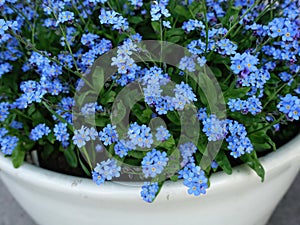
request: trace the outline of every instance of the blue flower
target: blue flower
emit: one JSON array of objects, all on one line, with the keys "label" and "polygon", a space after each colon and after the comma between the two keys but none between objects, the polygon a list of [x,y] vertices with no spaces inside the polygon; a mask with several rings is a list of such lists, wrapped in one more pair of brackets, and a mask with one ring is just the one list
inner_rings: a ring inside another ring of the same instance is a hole
[{"label": "blue flower", "polygon": [[183,169],[179,171],[179,178],[183,178],[184,180],[183,184],[187,187],[188,187],[188,193],[195,196],[198,196],[202,194],[205,194],[208,187],[208,180],[205,175],[204,171],[198,166],[197,166],[193,163],[188,163]]},{"label": "blue flower", "polygon": [[34,128],[31,131],[29,138],[34,141],[36,141],[40,139],[44,136],[47,136],[51,131],[49,127],[44,124],[40,124],[38,125]]},{"label": "blue flower", "polygon": [[17,146],[19,139],[17,137],[8,135],[9,136],[5,136],[5,137],[0,139],[0,144],[2,153],[6,155],[11,155],[13,151]]},{"label": "blue flower", "polygon": [[96,41],[99,37],[100,39],[99,35],[94,34],[90,33],[86,34],[83,34],[81,38],[81,43],[86,46],[91,47],[93,47],[95,44],[95,39]]},{"label": "blue flower", "polygon": [[74,13],[69,11],[64,11],[60,13],[59,13],[58,17],[57,24],[62,23],[68,22],[72,22],[74,19]]},{"label": "blue flower", "polygon": [[236,121],[231,120],[227,120],[228,126],[228,130],[230,134],[226,139],[226,140],[228,144],[228,149],[232,152],[229,154],[235,158],[237,158],[246,153],[251,153],[253,150],[253,146],[250,140],[247,136],[247,132],[244,126]]},{"label": "blue flower", "polygon": [[196,67],[195,60],[194,62],[195,57],[191,57],[185,56],[180,60],[179,67],[179,69],[183,70],[187,70],[189,72],[194,72],[195,70],[195,65]]},{"label": "blue flower", "polygon": [[120,156],[122,158],[128,154],[128,151],[132,150],[134,148],[131,144],[130,141],[129,141],[122,140],[118,141],[114,147],[114,152],[115,150],[116,155]]},{"label": "blue flower", "polygon": [[161,126],[156,129],[157,133],[156,132],[155,136],[158,141],[166,141],[171,135],[167,129],[165,127]]},{"label": "blue flower", "polygon": [[101,141],[103,141],[103,144],[106,146],[111,145],[113,143],[118,141],[118,134],[115,129],[117,129],[116,128],[115,124],[113,127],[111,124],[108,124],[103,130],[99,132],[99,136]]},{"label": "blue flower", "polygon": [[287,96],[281,97],[281,100],[277,106],[277,107],[281,113],[282,112],[286,115],[288,119],[293,120],[299,120],[300,112],[300,100],[297,96],[293,96],[290,94],[285,95]]},{"label": "blue flower", "polygon": [[181,163],[183,165],[185,165],[190,162],[194,162],[193,154],[197,151],[197,147],[191,142],[186,142],[188,143],[182,144],[180,145],[179,148],[181,155],[183,159]]},{"label": "blue flower", "polygon": [[151,19],[152,21],[156,21],[160,20],[162,16],[166,17],[167,18],[172,15],[168,12],[170,11],[166,8],[166,5],[162,4],[151,4],[151,11],[150,9]]},{"label": "blue flower", "polygon": [[54,136],[57,138],[55,139],[63,143],[63,146],[68,146],[69,134],[67,130],[67,124],[65,123],[59,122],[57,125],[56,123],[53,130],[54,132]]},{"label": "blue flower", "polygon": [[242,54],[238,53],[231,57],[231,63],[232,63],[231,67],[230,67],[235,74],[240,74],[247,75],[251,72],[255,72],[258,70],[256,66],[258,64],[258,60],[256,56],[252,56],[252,55],[248,53],[244,53]]},{"label": "blue flower", "polygon": [[184,30],[188,33],[198,28],[200,29],[198,30],[204,29],[205,27],[205,26],[202,21],[190,19],[190,20],[184,22],[182,28]]},{"label": "blue flower", "polygon": [[74,135],[72,139],[74,144],[77,145],[78,148],[80,148],[86,145],[86,142],[90,141],[89,129],[85,128],[87,127],[82,126],[81,129],[77,130],[74,131]]},{"label": "blue flower", "polygon": [[145,182],[142,187],[141,193],[140,193],[142,198],[145,202],[152,203],[155,198],[157,193],[159,189],[158,183],[156,182],[152,183],[148,182]]},{"label": "blue flower", "polygon": [[92,173],[93,181],[97,184],[99,185],[103,183],[108,180],[112,180],[115,177],[119,177],[120,175],[121,167],[117,165],[117,161],[114,159],[109,159],[105,161],[103,161],[99,164],[98,162],[97,165],[94,169]]},{"label": "blue flower", "polygon": [[0,127],[0,141],[8,132],[8,130],[6,128],[2,127],[1,129]]},{"label": "blue flower", "polygon": [[151,146],[153,142],[153,137],[151,133],[151,129],[145,125],[139,125],[135,122],[136,123],[131,124],[128,130],[128,136],[130,140],[130,141],[134,146],[138,146],[141,148],[151,148]]},{"label": "blue flower", "polygon": [[101,24],[109,25],[113,25],[113,30],[120,30],[124,31],[128,29],[129,28],[129,24],[126,18],[125,18],[118,13],[112,10],[113,11],[107,11],[103,8],[101,8],[99,19]]},{"label": "blue flower", "polygon": [[7,118],[9,114],[10,104],[6,102],[1,102],[0,105],[0,122],[2,122]]},{"label": "blue flower", "polygon": [[131,4],[132,5],[136,8],[139,8],[143,6],[143,0],[129,0]]},{"label": "blue flower", "polygon": [[203,127],[202,131],[205,133],[208,138],[209,141],[214,141],[223,140],[226,136],[227,135],[226,122],[225,120],[220,120],[214,115],[210,115],[210,116],[202,120]]},{"label": "blue flower", "polygon": [[[21,122],[15,121],[15,120],[11,122],[10,126],[15,129],[22,129],[23,127],[23,123]],[[1,138],[1,134],[0,136]]]},{"label": "blue flower", "polygon": [[0,36],[4,34],[7,29],[8,31],[8,26],[5,20],[4,19],[0,19]]},{"label": "blue flower", "polygon": [[163,26],[167,28],[171,28],[171,26],[170,21],[163,21]]},{"label": "blue flower", "polygon": [[161,152],[155,149],[152,149],[152,151],[147,153],[147,154],[143,159],[141,164],[142,166],[142,168],[145,178],[151,177],[155,177],[157,175],[162,173],[169,159],[168,158],[166,152]]},{"label": "blue flower", "polygon": [[211,168],[214,169],[218,168],[219,165],[218,164],[214,159],[211,163]]}]

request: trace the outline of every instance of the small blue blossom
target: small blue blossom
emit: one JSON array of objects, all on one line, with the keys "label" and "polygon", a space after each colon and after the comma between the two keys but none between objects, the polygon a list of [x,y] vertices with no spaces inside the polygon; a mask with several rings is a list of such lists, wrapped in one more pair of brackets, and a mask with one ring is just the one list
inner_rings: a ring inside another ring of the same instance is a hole
[{"label": "small blue blossom", "polygon": [[211,163],[211,168],[213,169],[217,169],[219,165],[218,164],[214,159]]},{"label": "small blue blossom", "polygon": [[184,180],[184,182],[183,182],[186,187],[188,187],[188,193],[191,195],[198,196],[202,194],[205,194],[208,187],[208,180],[205,175],[204,171],[198,166],[197,166],[193,163],[188,163],[183,169],[179,171],[179,178],[183,178]]},{"label": "small blue blossom", "polygon": [[188,143],[182,144],[180,145],[179,148],[182,158],[183,158],[181,164],[183,166],[187,164],[187,163],[194,162],[193,154],[197,151],[197,147],[191,142],[186,142]]},{"label": "small blue blossom", "polygon": [[117,165],[117,161],[114,159],[109,159],[105,161],[103,161],[95,167],[92,173],[92,177],[94,182],[98,185],[102,184],[106,181],[112,180],[115,177],[119,177],[120,175],[121,167]]},{"label": "small blue blossom", "polygon": [[281,112],[285,114],[289,120],[299,120],[300,112],[300,99],[296,96],[292,96],[291,94],[287,94],[286,96],[280,98],[281,100],[277,106],[277,107],[279,110]]},{"label": "small blue blossom", "polygon": [[145,178],[151,177],[153,178],[157,175],[162,173],[169,159],[168,158],[166,152],[161,152],[155,149],[152,149],[152,151],[147,153],[147,154],[143,159],[141,164],[142,166],[142,168]]},{"label": "small blue blossom", "polygon": [[17,146],[19,139],[20,138],[16,138],[18,137],[8,135],[3,138],[1,138],[0,143],[2,153],[6,155],[11,155],[13,151]]},{"label": "small blue blossom", "polygon": [[153,143],[153,138],[150,127],[148,127],[145,125],[139,125],[135,122],[136,123],[131,124],[128,130],[128,136],[130,140],[130,141],[134,146],[138,146],[141,148],[151,148],[151,146]]},{"label": "small blue blossom", "polygon": [[164,126],[161,126],[156,129],[157,133],[156,132],[155,136],[158,141],[163,141],[161,142],[165,141],[170,138],[171,134],[170,133]]},{"label": "small blue blossom", "polygon": [[7,29],[8,31],[8,26],[5,20],[4,19],[0,19],[0,36],[4,34]]},{"label": "small blue blossom", "polygon": [[15,120],[11,122],[10,126],[15,129],[22,129],[23,127],[23,123],[21,122],[15,121]]},{"label": "small blue blossom", "polygon": [[90,141],[89,129],[85,128],[87,127],[82,126],[79,130],[75,130],[74,133],[74,135],[72,139],[74,144],[77,145],[78,148],[80,148],[86,145],[86,142]]},{"label": "small blue blossom", "polygon": [[157,21],[161,19],[162,17],[163,16],[167,18],[171,16],[171,13],[170,15],[168,8],[167,10],[166,5],[162,4],[158,4],[154,3],[155,4],[151,4],[151,11],[150,9],[151,19],[153,21]]},{"label": "small blue blossom", "polygon": [[170,21],[163,21],[163,26],[167,28],[171,28],[171,26]]},{"label": "small blue blossom", "polygon": [[158,183],[156,182],[152,183],[148,182],[145,182],[142,187],[141,193],[140,193],[142,198],[145,202],[152,203],[155,198],[157,193],[159,189]]},{"label": "small blue blossom", "polygon": [[256,65],[258,64],[258,60],[256,56],[252,56],[252,55],[248,53],[244,53],[242,54],[238,53],[231,57],[231,62],[232,64],[230,68],[232,69],[235,74],[247,75],[251,72],[256,72],[257,70],[257,69]]},{"label": "small blue blossom", "polygon": [[203,127],[202,131],[205,133],[208,138],[209,141],[214,141],[223,140],[226,136],[227,135],[226,122],[225,120],[219,120],[215,115],[211,115],[202,120]]},{"label": "small blue blossom", "polygon": [[194,30],[198,29],[200,30],[205,28],[205,26],[202,21],[190,19],[190,20],[184,22],[182,28],[184,30],[188,33]]},{"label": "small blue blossom", "polygon": [[29,138],[34,141],[36,141],[40,139],[44,136],[47,136],[51,131],[49,127],[44,124],[40,124],[38,125],[34,128],[31,131],[30,136]]},{"label": "small blue blossom", "polygon": [[228,144],[228,149],[232,152],[229,154],[235,158],[237,158],[246,153],[251,153],[253,150],[253,146],[250,140],[247,136],[247,132],[244,126],[236,121],[231,120],[227,120],[228,128],[228,130],[230,134],[226,139],[226,140]]},{"label": "small blue blossom", "polygon": [[3,127],[1,128],[0,129],[0,139],[2,139],[8,132],[9,131],[5,128]]},{"label": "small blue blossom", "polygon": [[57,124],[55,124],[53,131],[54,131],[54,135],[58,141],[62,142],[64,147],[68,146],[69,134],[67,130],[67,124],[65,123],[60,122]]},{"label": "small blue blossom", "polygon": [[10,104],[6,102],[1,102],[0,105],[0,122],[2,122],[7,118],[9,114]]},{"label": "small blue blossom", "polygon": [[62,23],[68,22],[72,22],[74,19],[74,13],[69,11],[64,11],[60,13],[59,13],[58,17],[57,24]]},{"label": "small blue blossom", "polygon": [[103,130],[99,132],[99,136],[101,141],[102,141],[105,146],[111,145],[113,143],[118,141],[118,133],[116,132],[116,128],[115,124],[113,127],[111,124],[108,124]]},{"label": "small blue blossom", "polygon": [[130,141],[129,141],[122,140],[118,141],[114,147],[114,152],[115,150],[116,155],[120,156],[122,158],[127,155],[130,150],[134,149],[134,147],[130,142]]}]

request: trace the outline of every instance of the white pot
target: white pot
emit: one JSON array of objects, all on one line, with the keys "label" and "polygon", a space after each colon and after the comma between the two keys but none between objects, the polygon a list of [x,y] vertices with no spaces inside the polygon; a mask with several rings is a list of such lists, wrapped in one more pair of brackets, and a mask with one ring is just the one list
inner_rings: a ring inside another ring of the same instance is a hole
[{"label": "white pot", "polygon": [[10,160],[0,155],[1,178],[15,198],[20,204],[39,225],[131,225],[148,225],[153,224],[180,225],[184,224],[191,225],[262,225],[266,223],[278,203],[288,189],[300,169],[300,135],[281,148],[276,152],[272,153],[261,159],[266,171],[265,183],[261,183],[260,178],[251,170],[244,166],[240,166],[234,169],[233,175],[229,176],[221,172],[211,176],[211,186],[206,195],[198,197],[189,196],[185,187],[181,183],[166,182],[155,202],[151,204],[146,203],[139,197],[140,189],[139,185],[129,185],[117,183],[108,183],[99,187],[90,180],[61,174],[42,169],[25,163],[20,169],[14,169]]}]

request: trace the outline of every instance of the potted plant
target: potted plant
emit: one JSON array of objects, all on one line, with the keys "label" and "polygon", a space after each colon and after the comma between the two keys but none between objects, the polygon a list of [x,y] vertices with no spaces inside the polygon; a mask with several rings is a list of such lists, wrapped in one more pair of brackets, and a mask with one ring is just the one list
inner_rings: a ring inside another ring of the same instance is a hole
[{"label": "potted plant", "polygon": [[300,3],[292,0],[272,1],[209,0],[205,1],[144,1],[140,0],[118,1],[110,0],[46,1],[28,2],[13,0],[0,1],[0,41],[1,45],[0,72],[0,146],[3,153],[0,157],[1,178],[15,197],[38,224],[151,224],[155,221],[167,221],[171,224],[265,224],[277,204],[299,171],[300,165],[299,133],[300,95],[299,75]]}]

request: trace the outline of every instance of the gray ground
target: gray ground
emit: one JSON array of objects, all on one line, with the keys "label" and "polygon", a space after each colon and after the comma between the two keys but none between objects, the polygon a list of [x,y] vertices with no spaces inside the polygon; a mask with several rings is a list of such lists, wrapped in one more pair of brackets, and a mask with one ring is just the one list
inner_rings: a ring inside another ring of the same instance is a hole
[{"label": "gray ground", "polygon": [[[300,225],[300,173],[292,186],[286,195],[278,206],[272,217],[267,225]],[[1,181],[0,182],[0,225],[36,225],[31,219],[20,207],[13,198]]]}]

